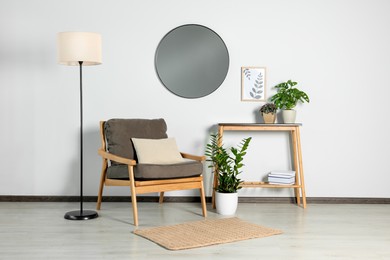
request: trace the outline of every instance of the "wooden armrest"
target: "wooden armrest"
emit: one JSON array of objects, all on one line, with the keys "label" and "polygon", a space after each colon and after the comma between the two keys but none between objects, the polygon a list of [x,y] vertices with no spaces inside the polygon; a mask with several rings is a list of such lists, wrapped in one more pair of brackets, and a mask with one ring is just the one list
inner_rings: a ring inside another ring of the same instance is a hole
[{"label": "wooden armrest", "polygon": [[135,164],[136,166],[136,161],[134,160],[122,157],[112,154],[109,153],[101,149],[99,149],[98,152],[98,154],[102,156],[103,158],[120,163],[121,163],[134,166]]},{"label": "wooden armrest", "polygon": [[205,161],[206,157],[204,156],[199,156],[190,154],[184,153],[181,152],[181,156],[184,158],[195,160],[200,161]]}]

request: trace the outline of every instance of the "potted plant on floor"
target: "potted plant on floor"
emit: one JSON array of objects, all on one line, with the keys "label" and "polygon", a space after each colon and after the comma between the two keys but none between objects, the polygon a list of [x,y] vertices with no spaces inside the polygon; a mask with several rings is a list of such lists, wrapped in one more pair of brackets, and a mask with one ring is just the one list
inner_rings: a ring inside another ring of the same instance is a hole
[{"label": "potted plant on floor", "polygon": [[298,102],[309,102],[309,98],[306,93],[294,87],[297,83],[290,80],[286,82],[282,82],[274,87],[278,90],[276,94],[272,96],[270,100],[275,104],[278,109],[282,109],[282,115],[284,123],[295,123],[296,113],[294,109]]},{"label": "potted plant on floor", "polygon": [[208,167],[213,168],[214,174],[218,174],[218,183],[215,189],[216,193],[216,205],[217,213],[224,215],[232,215],[236,212],[238,201],[238,195],[237,191],[241,188],[240,185],[242,181],[237,177],[241,173],[240,169],[244,166],[243,160],[252,137],[244,138],[236,148],[234,147],[229,148],[230,152],[220,144],[220,136],[217,134],[212,134],[209,145],[207,143],[206,151],[207,161],[213,163]]},{"label": "potted plant on floor", "polygon": [[267,103],[261,107],[259,111],[263,118],[265,124],[271,124],[275,123],[276,115],[277,108],[275,104],[271,103]]}]

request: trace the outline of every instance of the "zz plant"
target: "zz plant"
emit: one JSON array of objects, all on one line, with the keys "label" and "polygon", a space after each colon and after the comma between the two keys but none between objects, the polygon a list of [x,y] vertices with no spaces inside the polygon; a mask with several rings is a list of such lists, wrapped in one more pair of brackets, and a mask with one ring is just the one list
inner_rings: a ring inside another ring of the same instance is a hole
[{"label": "zz plant", "polygon": [[288,82],[283,82],[275,86],[277,90],[276,94],[272,96],[270,100],[275,104],[278,109],[285,109],[289,110],[294,108],[300,100],[303,104],[306,100],[306,102],[310,102],[308,95],[304,92],[296,88],[293,87],[297,85],[297,82],[294,82],[290,80],[286,81]]},{"label": "zz plant", "polygon": [[244,166],[243,159],[246,154],[249,144],[251,140],[251,137],[242,139],[240,143],[237,148],[233,147],[230,148],[230,154],[228,150],[222,146],[224,145],[219,146],[220,136],[217,134],[212,134],[210,139],[210,143],[206,145],[206,150],[205,154],[207,157],[207,161],[212,162],[209,168],[213,168],[217,171],[218,175],[218,184],[215,191],[222,193],[235,193],[241,188],[240,185],[242,181],[237,177],[241,173],[240,169]]}]

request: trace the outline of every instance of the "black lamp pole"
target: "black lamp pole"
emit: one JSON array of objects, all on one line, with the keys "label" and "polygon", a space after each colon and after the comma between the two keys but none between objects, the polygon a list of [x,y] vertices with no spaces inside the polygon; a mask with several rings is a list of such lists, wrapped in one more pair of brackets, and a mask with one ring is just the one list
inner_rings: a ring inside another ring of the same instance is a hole
[{"label": "black lamp pole", "polygon": [[97,217],[99,217],[98,216],[97,212],[90,210],[83,210],[83,107],[82,86],[82,67],[83,61],[79,61],[80,79],[80,210],[72,211],[66,213],[64,217],[65,219],[72,220],[84,220],[93,219]]}]

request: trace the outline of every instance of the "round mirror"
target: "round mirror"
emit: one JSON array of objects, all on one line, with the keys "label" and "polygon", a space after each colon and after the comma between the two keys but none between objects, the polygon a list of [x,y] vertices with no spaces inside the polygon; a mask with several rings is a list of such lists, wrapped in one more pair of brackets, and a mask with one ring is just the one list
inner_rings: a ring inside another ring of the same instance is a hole
[{"label": "round mirror", "polygon": [[198,98],[203,97],[212,93],[222,84],[227,74],[229,66],[229,56],[227,48],[220,36],[210,29],[200,25],[191,24],[178,27],[167,33],[158,45],[155,57],[155,65],[158,76],[166,88],[173,93],[181,97],[188,98]]}]

